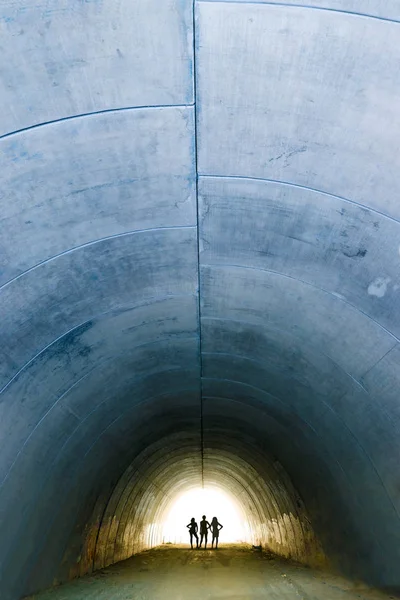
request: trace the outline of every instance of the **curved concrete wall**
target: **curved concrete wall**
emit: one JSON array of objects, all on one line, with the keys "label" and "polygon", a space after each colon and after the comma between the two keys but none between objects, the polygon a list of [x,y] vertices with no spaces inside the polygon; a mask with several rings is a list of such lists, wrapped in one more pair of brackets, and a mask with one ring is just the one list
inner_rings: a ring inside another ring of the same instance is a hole
[{"label": "curved concrete wall", "polygon": [[0,255],[1,346],[0,443],[1,595],[8,600],[110,563],[158,542],[166,499],[192,485],[220,483],[243,502],[254,541],[311,564],[327,558],[350,575],[384,586],[398,586],[399,496],[397,469],[399,446],[399,207],[399,96],[400,8],[396,0],[312,0],[305,6],[294,0],[278,2],[155,0],[71,2],[60,0],[41,6],[20,0],[0,5],[0,90],[4,109],[0,117],[1,186]]}]

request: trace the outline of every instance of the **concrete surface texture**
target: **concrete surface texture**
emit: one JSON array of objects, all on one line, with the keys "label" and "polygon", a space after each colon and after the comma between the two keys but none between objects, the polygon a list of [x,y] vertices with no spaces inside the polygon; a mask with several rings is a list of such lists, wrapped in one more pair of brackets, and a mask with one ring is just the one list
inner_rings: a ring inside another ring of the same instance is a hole
[{"label": "concrete surface texture", "polygon": [[0,0],[0,156],[0,318],[0,597],[11,600],[104,567],[161,542],[162,523],[168,507],[181,492],[200,485],[220,486],[237,499],[248,516],[249,541],[309,565],[326,565],[379,587],[400,588],[400,487],[398,471],[400,448],[400,315],[400,176],[400,3],[396,0],[296,0],[259,2],[199,0],[56,0],[40,3]]},{"label": "concrete surface texture", "polygon": [[30,600],[79,600],[83,599],[108,600],[185,600],[189,598],[195,600],[214,600],[218,598],[234,600],[263,600],[267,598],[273,600],[314,600],[319,597],[328,600],[390,600],[391,596],[322,571],[314,571],[297,564],[264,553],[256,552],[242,545],[223,545],[216,551],[161,547],[141,553],[132,558],[75,581],[25,599]]}]

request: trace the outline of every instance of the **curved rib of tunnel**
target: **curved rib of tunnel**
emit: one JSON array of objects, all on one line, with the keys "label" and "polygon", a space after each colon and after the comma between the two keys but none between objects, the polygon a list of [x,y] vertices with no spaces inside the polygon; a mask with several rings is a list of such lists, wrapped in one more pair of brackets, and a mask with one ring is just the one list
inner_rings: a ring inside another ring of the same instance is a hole
[{"label": "curved rib of tunnel", "polygon": [[48,6],[18,1],[0,4],[2,112],[0,116],[1,290],[0,441],[1,597],[11,600],[108,565],[161,542],[164,514],[179,493],[202,485],[219,487],[236,499],[247,519],[247,541],[310,565],[326,565],[379,586],[399,587],[399,344],[399,112],[400,10],[397,0],[369,0],[365,7],[354,0],[310,0],[306,7],[295,0],[262,2],[203,0],[70,2],[55,0]]}]

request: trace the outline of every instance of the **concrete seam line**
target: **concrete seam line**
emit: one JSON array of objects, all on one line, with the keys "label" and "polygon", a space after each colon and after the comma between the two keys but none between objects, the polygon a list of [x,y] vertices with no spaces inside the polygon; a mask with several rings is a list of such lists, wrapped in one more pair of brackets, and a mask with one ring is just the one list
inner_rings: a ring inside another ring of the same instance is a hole
[{"label": "concrete seam line", "polygon": [[201,474],[202,488],[204,488],[204,437],[203,414],[203,401],[202,378],[203,374],[202,357],[201,308],[201,280],[200,257],[200,238],[199,215],[198,186],[198,125],[197,104],[198,100],[197,87],[197,67],[196,54],[197,50],[196,19],[196,1],[192,0],[192,17],[193,39],[193,71],[192,78],[193,86],[194,108],[194,165],[196,176],[195,188],[196,208],[197,253],[198,298],[198,317],[199,339],[200,396],[200,432]]},{"label": "concrete seam line", "polygon": [[168,226],[134,230],[120,233],[90,241],[80,245],[68,249],[44,260],[31,267],[0,286],[0,291],[7,286],[34,270],[65,255],[81,250],[83,248],[89,247],[93,245],[102,243],[109,240],[136,235],[148,233],[180,230],[195,230],[197,225],[186,225],[184,226]]},{"label": "concrete seam line", "polygon": [[400,224],[400,220],[393,217],[374,208],[356,201],[333,193],[308,186],[286,181],[272,179],[260,177],[233,175],[220,175],[199,173],[197,177],[207,179],[231,180],[246,181],[252,181],[270,183],[296,188],[327,196],[372,212],[390,220]]},{"label": "concrete seam line", "polygon": [[289,8],[297,8],[322,11],[363,18],[369,18],[380,21],[392,23],[400,23],[400,19],[393,19],[379,16],[367,13],[360,13],[353,11],[342,10],[333,8],[318,6],[314,6],[306,4],[293,4],[285,2],[273,2],[266,0],[253,0],[249,1],[237,0],[196,0],[197,2],[205,4],[232,4],[255,5],[264,5],[273,7],[274,6]]},{"label": "concrete seam line", "polygon": [[140,106],[120,107],[101,110],[87,113],[83,113],[60,118],[58,119],[43,122],[0,135],[0,141],[9,137],[27,132],[39,128],[67,121],[100,115],[111,113],[126,112],[130,111],[141,110],[173,109],[178,109],[193,108],[193,104],[178,104],[176,105],[146,105]]}]

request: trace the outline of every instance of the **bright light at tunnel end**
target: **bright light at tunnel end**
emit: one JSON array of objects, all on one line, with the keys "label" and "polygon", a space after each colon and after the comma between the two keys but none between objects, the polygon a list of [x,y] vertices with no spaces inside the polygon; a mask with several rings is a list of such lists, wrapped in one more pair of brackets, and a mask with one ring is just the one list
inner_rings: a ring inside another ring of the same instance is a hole
[{"label": "bright light at tunnel end", "polygon": [[[183,544],[189,544],[189,535],[187,525],[193,516],[199,526],[202,515],[206,515],[207,521],[211,522],[215,515],[223,526],[220,535],[220,543],[229,542],[246,542],[250,540],[250,534],[243,511],[236,500],[217,487],[205,487],[192,489],[179,495],[168,508],[163,526],[163,543]],[[209,543],[211,546],[211,533],[209,533]]]}]

